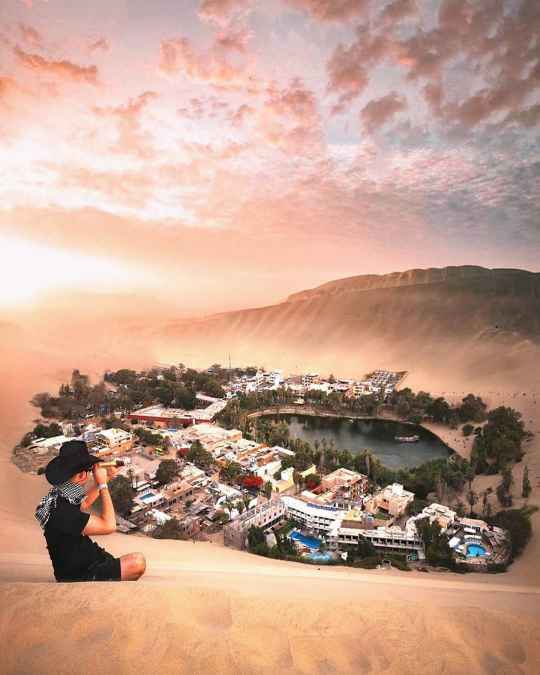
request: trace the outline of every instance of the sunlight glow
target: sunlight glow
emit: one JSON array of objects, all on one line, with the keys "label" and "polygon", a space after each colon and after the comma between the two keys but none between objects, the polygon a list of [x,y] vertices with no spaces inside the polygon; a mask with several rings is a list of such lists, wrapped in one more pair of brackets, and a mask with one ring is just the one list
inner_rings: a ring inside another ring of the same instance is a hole
[{"label": "sunlight glow", "polygon": [[113,287],[138,286],[145,277],[144,272],[108,258],[86,255],[64,249],[59,249],[13,237],[0,236],[0,307],[18,306],[32,303],[43,293],[53,290],[92,290],[99,291]]}]

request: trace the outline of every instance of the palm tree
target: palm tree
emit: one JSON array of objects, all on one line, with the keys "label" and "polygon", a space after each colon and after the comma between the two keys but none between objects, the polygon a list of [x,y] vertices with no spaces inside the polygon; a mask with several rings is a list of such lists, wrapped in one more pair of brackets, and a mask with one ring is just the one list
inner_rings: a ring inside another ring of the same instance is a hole
[{"label": "palm tree", "polygon": [[467,502],[469,503],[470,507],[470,515],[472,518],[473,514],[473,508],[478,499],[478,495],[471,489],[470,489],[467,494]]}]

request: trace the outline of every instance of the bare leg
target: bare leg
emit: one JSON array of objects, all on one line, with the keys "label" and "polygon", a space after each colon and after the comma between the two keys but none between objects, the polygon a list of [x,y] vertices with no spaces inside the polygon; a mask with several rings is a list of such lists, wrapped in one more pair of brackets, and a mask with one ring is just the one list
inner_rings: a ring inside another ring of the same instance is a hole
[{"label": "bare leg", "polygon": [[146,567],[146,561],[144,555],[141,553],[131,553],[120,557],[121,567],[121,580],[127,580],[136,581],[144,574]]}]

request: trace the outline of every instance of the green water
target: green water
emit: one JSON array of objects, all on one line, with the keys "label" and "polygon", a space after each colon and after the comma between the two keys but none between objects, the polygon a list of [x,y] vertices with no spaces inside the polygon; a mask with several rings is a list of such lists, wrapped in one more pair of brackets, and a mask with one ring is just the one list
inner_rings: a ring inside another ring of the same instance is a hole
[{"label": "green water", "polygon": [[[321,441],[325,438],[329,444],[332,440],[337,450],[347,449],[354,455],[368,448],[387,468],[396,469],[414,467],[434,459],[447,458],[451,453],[450,449],[436,436],[422,427],[405,425],[398,422],[383,420],[351,420],[347,418],[334,418],[292,415],[284,415],[279,417],[288,423],[291,437],[303,439],[313,445],[316,440]],[[419,435],[421,439],[415,443],[400,443],[394,440],[394,436],[410,436]]]}]

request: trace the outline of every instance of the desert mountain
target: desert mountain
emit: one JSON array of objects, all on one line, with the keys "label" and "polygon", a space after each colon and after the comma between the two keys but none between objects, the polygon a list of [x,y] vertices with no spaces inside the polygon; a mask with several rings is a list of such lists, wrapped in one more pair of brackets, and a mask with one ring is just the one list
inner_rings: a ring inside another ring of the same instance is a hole
[{"label": "desert mountain", "polygon": [[377,367],[434,372],[442,370],[462,375],[468,372],[486,383],[508,382],[508,376],[530,378],[532,367],[540,354],[540,273],[514,269],[489,269],[473,266],[409,270],[383,275],[362,275],[329,282],[316,288],[293,294],[283,302],[271,306],[217,314],[202,319],[173,322],[161,331],[163,359],[180,360],[190,363],[208,364],[209,360],[227,363],[229,353],[234,364],[254,363],[270,367],[282,367],[288,370],[312,368],[342,375],[361,376],[367,370]]}]

